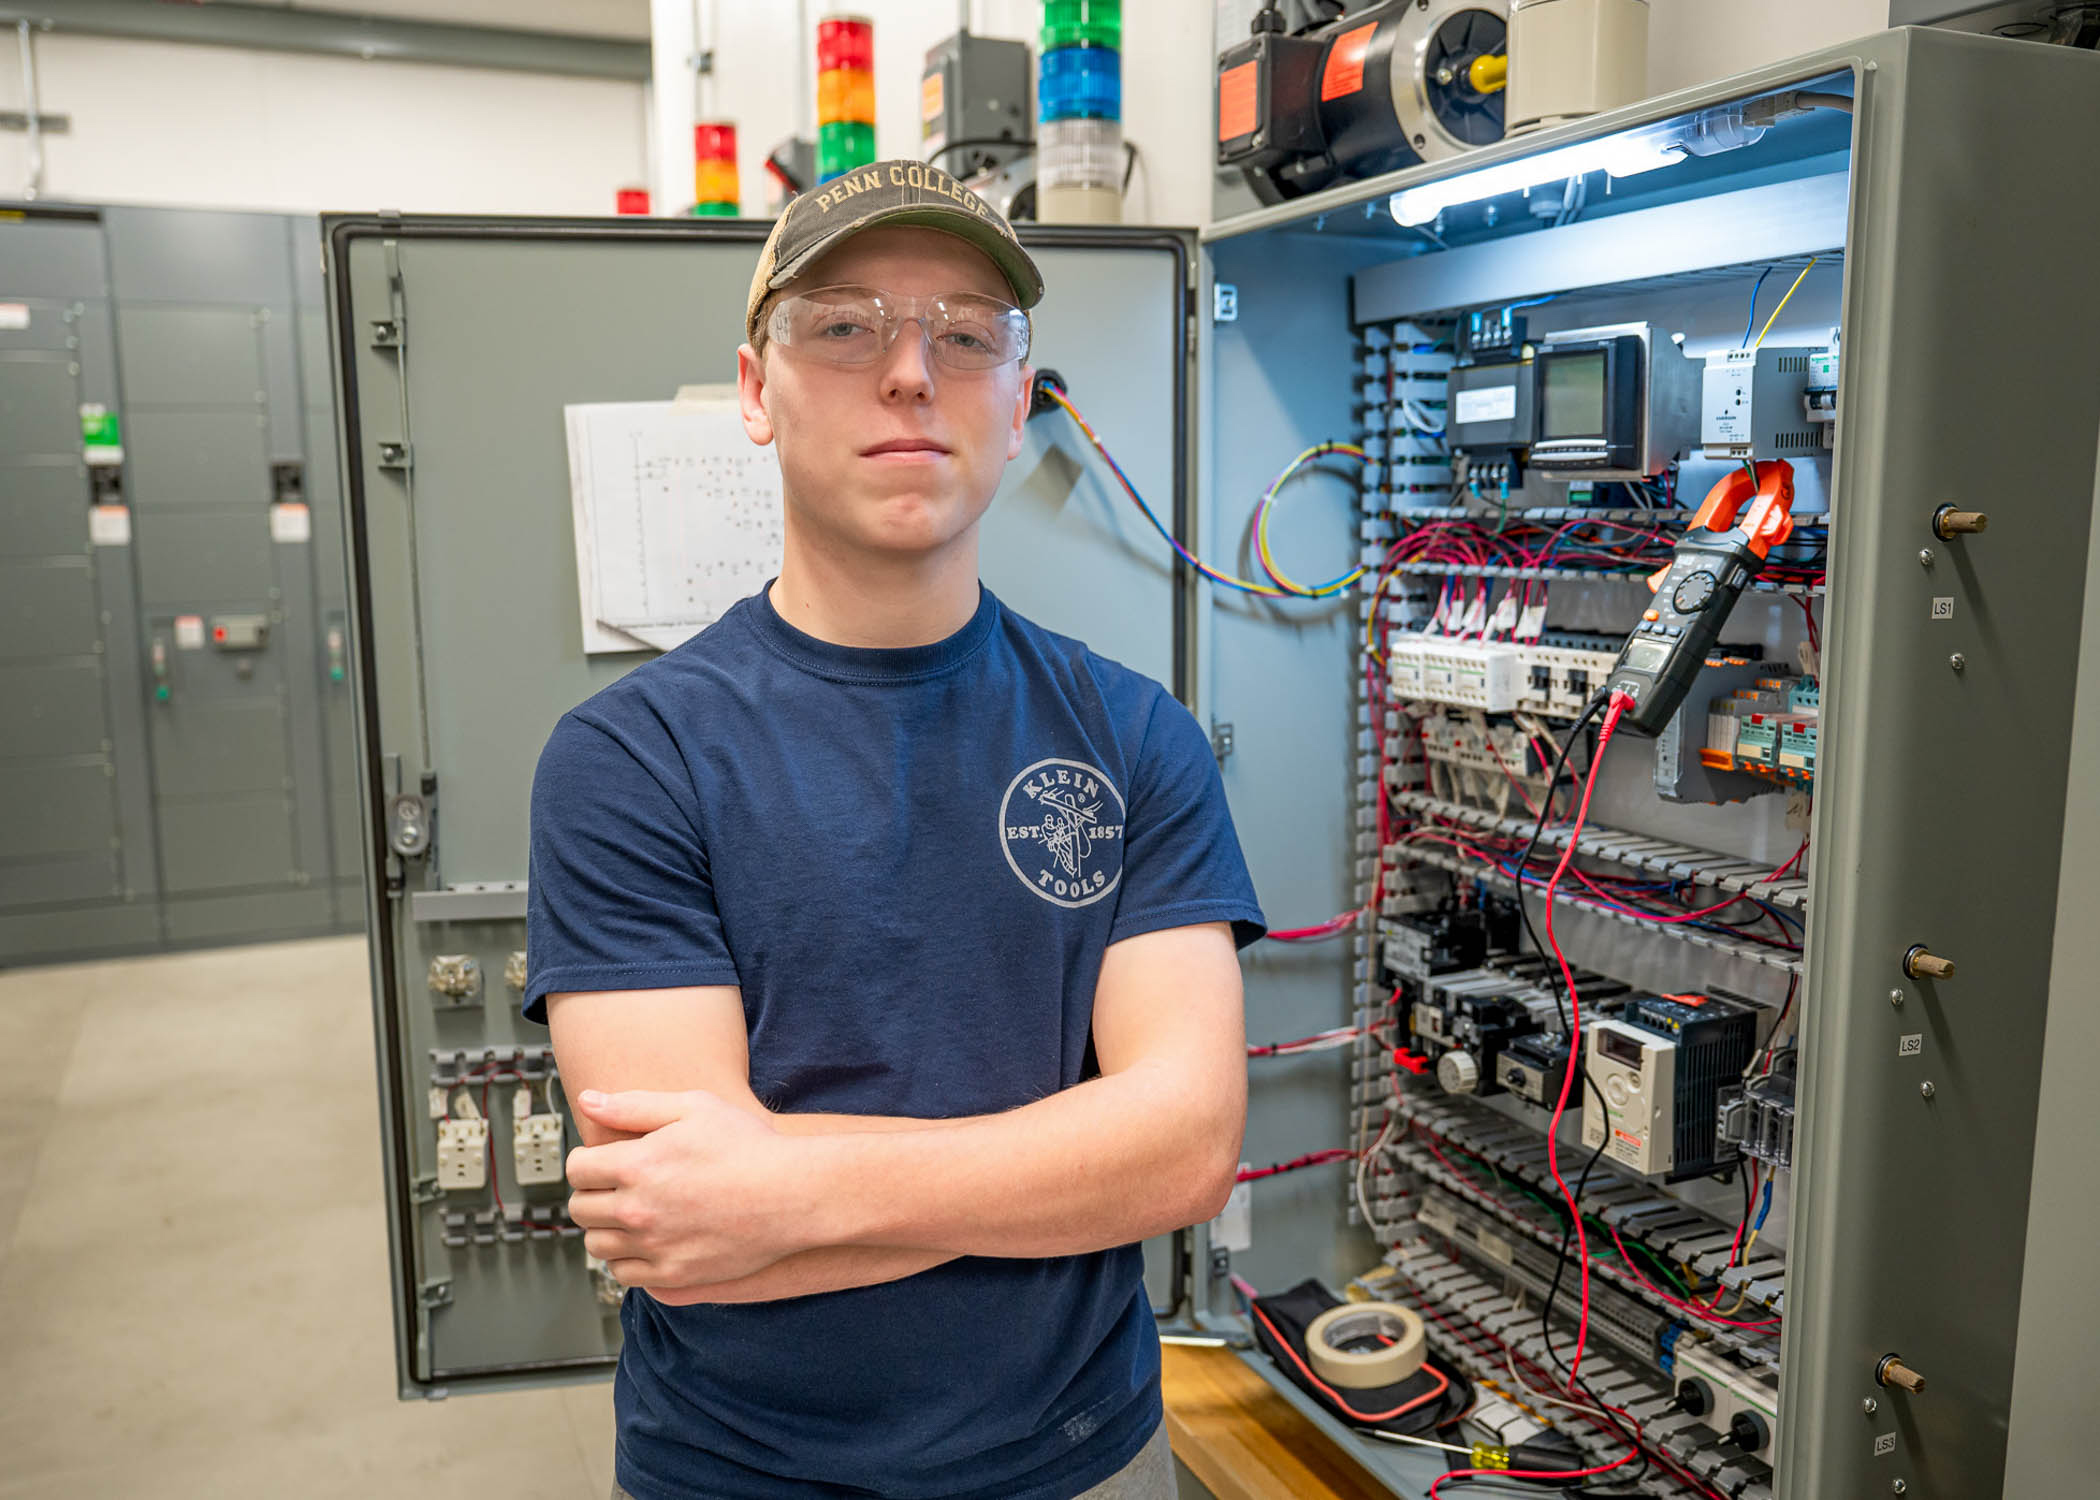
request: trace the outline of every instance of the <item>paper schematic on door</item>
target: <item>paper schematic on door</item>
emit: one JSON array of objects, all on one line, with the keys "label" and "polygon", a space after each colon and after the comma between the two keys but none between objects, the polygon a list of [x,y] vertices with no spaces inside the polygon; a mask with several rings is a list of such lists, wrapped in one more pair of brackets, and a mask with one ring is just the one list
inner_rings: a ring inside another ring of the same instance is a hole
[{"label": "paper schematic on door", "polygon": [[682,392],[675,401],[584,404],[565,406],[583,640],[586,653],[669,650],[687,640],[779,572],[782,554],[782,492],[775,454],[752,444],[742,428],[734,395]]}]

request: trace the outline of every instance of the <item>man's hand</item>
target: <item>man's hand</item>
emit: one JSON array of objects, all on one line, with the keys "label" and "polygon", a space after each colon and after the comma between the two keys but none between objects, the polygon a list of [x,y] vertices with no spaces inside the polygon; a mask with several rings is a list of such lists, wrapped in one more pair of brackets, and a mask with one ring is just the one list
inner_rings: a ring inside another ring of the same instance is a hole
[{"label": "man's hand", "polygon": [[651,1288],[687,1288],[745,1278],[812,1244],[807,1232],[815,1204],[807,1201],[811,1173],[796,1158],[808,1144],[777,1131],[767,1119],[702,1090],[678,1093],[583,1091],[574,1101],[577,1108],[607,1128],[641,1137],[572,1150],[567,1159],[571,1217],[586,1230],[585,1246],[622,1284]]}]

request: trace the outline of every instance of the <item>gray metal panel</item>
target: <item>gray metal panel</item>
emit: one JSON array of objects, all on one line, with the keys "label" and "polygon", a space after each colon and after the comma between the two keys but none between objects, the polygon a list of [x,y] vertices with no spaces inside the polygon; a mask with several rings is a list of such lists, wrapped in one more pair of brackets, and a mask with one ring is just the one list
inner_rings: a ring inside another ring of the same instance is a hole
[{"label": "gray metal panel", "polygon": [[310,414],[328,415],[332,387],[325,307],[302,305],[297,309],[296,326],[299,360],[299,377],[302,403]]},{"label": "gray metal panel", "polygon": [[[0,279],[0,300],[11,301],[25,309],[29,326],[0,328],[0,358],[17,351],[42,350],[63,353],[70,348],[73,336],[72,319],[72,304],[51,300],[28,300],[26,294],[8,292],[9,282]],[[5,240],[0,240],[0,248],[10,248]]]},{"label": "gray metal panel", "polygon": [[249,411],[131,411],[126,414],[124,429],[132,503],[140,507],[221,505],[252,502],[259,514],[270,498],[266,419],[257,408]]},{"label": "gray metal panel", "polygon": [[108,229],[112,282],[124,304],[149,301],[254,305],[289,301],[281,215],[132,206],[113,206],[101,210]]},{"label": "gray metal panel", "polygon": [[250,890],[234,896],[183,896],[165,903],[163,919],[167,947],[182,947],[245,941],[275,941],[342,930],[334,920],[328,893],[322,889]]},{"label": "gray metal panel", "polygon": [[105,754],[107,745],[101,673],[96,662],[90,660],[0,666],[0,704],[6,704],[6,712],[0,715],[0,759]]},{"label": "gray metal panel", "polygon": [[[2084,283],[2052,295],[2043,318],[2014,268],[2100,238],[2100,204],[2064,189],[2059,163],[2034,147],[2100,136],[2100,56],[1924,30],[1873,39],[1880,69],[1865,77],[1844,321],[1847,390],[1834,485],[1845,515],[1832,558],[1809,966],[1779,1470],[1783,1500],[1885,1492],[1895,1477],[1923,1496],[1982,1497],[2001,1492],[2049,965],[2100,401],[2088,364],[2100,337],[2100,290]],[[1989,533],[1941,545],[1928,530],[1934,506],[1972,501],[1994,513]],[[1939,985],[1902,981],[1901,956],[1920,941],[1960,963],[1959,977]],[[1932,1384],[1916,1399],[1874,1387],[1875,1362],[1897,1351]],[[1956,374],[1982,335],[2017,382],[1974,381]],[[1930,623],[1931,598],[1955,596],[1954,620]],[[1923,1033],[1922,1055],[1899,1059],[1898,1036]],[[1876,1458],[1871,1436],[1895,1431],[1896,1453]],[[1881,1401],[1880,1421],[1861,1418],[1866,1396]]]},{"label": "gray metal panel", "polygon": [[[79,401],[76,368],[68,355],[21,352],[0,355],[0,454],[62,454],[79,452]],[[61,440],[70,435],[70,446],[61,446]]]},{"label": "gray metal panel", "polygon": [[[0,853],[0,914],[43,908],[48,912],[59,904],[92,901],[104,904],[121,894],[117,853],[107,848],[80,853],[61,853],[21,860]],[[90,776],[74,767],[75,775],[67,779],[67,790],[81,793],[79,819],[70,831],[83,845],[97,842],[95,835],[108,833],[107,823],[97,823]],[[6,915],[0,915],[0,951],[13,963],[39,950],[10,945],[5,938],[11,925]],[[18,793],[11,789],[0,792],[0,821],[7,820],[13,798],[34,796],[37,788],[31,785]],[[87,947],[100,947],[99,940],[91,940]],[[33,816],[46,815],[41,808]]]},{"label": "gray metal panel", "polygon": [[0,653],[15,657],[90,654],[96,650],[101,631],[93,593],[93,577],[87,557],[53,558],[31,563],[0,563]]},{"label": "gray metal panel", "polygon": [[2094,528],[2090,545],[2068,789],[2063,811],[2065,847],[2081,855],[2066,861],[2058,898],[2033,1176],[2048,1189],[2033,1193],[2028,1223],[2005,1484],[2007,1496],[2073,1495],[2091,1483],[2092,1330],[2100,1324],[2100,1282],[2092,1274],[2094,1244],[2100,1243],[2100,1155],[2092,1150],[2091,1063],[2100,1053],[2100,1007],[2093,1003],[2093,975],[2100,970],[2100,864],[2091,857],[2100,847],[2100,586],[2100,526]]},{"label": "gray metal panel", "polygon": [[260,407],[264,399],[261,333],[253,307],[170,305],[122,305],[117,316],[127,402],[133,405]]},{"label": "gray metal panel", "polygon": [[[1095,651],[1173,686],[1172,553],[1130,501],[1069,419],[1057,411],[1030,421],[1022,454],[1012,463],[981,529],[980,574],[1002,601],[1029,619],[1085,640]],[[1055,369],[1068,381],[1074,401],[1097,426],[1138,490],[1162,516],[1170,518],[1176,454],[1168,435],[1176,424],[1176,389],[1167,379],[1185,342],[1183,281],[1190,262],[1163,250],[1148,254],[1119,249],[1038,248],[1033,252],[1049,290],[1034,314],[1038,332],[1030,361],[1040,369]],[[1099,337],[1103,325],[1119,330],[1113,341]]]},{"label": "gray metal panel", "polygon": [[155,713],[154,750],[155,786],[163,798],[183,798],[266,791],[280,794],[289,790],[285,724],[281,700],[273,693],[249,700],[191,701],[160,705]]},{"label": "gray metal panel", "polygon": [[66,762],[28,763],[12,766],[4,786],[6,836],[0,854],[6,861],[43,860],[69,855],[94,854],[106,857],[112,820],[111,798],[107,768],[98,760],[78,759]]},{"label": "gray metal panel", "polygon": [[81,367],[80,395],[82,402],[93,402],[121,412],[120,374],[115,351],[113,313],[107,300],[92,300],[77,305],[72,327],[78,344],[78,356]]},{"label": "gray metal panel", "polygon": [[266,516],[260,508],[232,512],[136,511],[133,520],[140,593],[149,605],[187,604],[200,608],[249,604],[268,598],[276,584],[276,565]]},{"label": "gray metal panel", "polygon": [[108,274],[101,226],[89,210],[84,217],[41,217],[39,209],[27,206],[18,210],[26,217],[0,216],[0,300],[102,298],[108,295]]},{"label": "gray metal panel", "polygon": [[25,464],[8,462],[19,455],[0,451],[0,556],[20,558],[65,553],[85,553],[88,546],[88,478],[85,464],[77,460],[66,464]]},{"label": "gray metal panel", "polygon": [[283,793],[179,802],[162,801],[159,810],[163,887],[169,895],[261,886],[283,886],[294,878],[290,797]]},{"label": "gray metal panel", "polygon": [[126,904],[104,904],[85,908],[18,911],[0,914],[0,953],[7,954],[9,963],[34,963],[74,961],[86,954],[118,954],[145,951],[159,946],[158,911],[149,901]]}]

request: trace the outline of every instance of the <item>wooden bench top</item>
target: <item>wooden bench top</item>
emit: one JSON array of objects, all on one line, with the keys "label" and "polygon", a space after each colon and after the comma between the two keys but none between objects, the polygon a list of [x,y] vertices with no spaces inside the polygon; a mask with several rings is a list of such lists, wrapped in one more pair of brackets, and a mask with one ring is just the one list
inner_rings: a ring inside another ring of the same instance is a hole
[{"label": "wooden bench top", "polygon": [[1220,1500],[1390,1500],[1390,1491],[1370,1480],[1350,1457],[1229,1349],[1169,1345],[1162,1349],[1165,1420],[1174,1454]]}]

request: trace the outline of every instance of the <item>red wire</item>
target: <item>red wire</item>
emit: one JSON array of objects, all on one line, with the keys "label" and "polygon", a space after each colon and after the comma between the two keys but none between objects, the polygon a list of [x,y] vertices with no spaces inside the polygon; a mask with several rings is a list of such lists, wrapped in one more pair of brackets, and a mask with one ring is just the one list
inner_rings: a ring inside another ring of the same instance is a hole
[{"label": "red wire", "polygon": [[1569,1041],[1571,1064],[1566,1070],[1547,1134],[1549,1172],[1566,1200],[1575,1233],[1580,1263],[1581,1308],[1577,1339],[1566,1388],[1574,1393],[1585,1348],[1590,1311],[1590,1259],[1582,1215],[1574,1195],[1561,1176],[1557,1154],[1559,1128],[1582,1053],[1581,1016],[1577,989],[1569,962],[1558,945],[1554,930],[1557,888],[1572,859],[1588,810],[1604,752],[1623,714],[1635,704],[1625,692],[1612,693],[1591,760],[1581,801],[1560,860],[1546,888],[1545,934],[1560,967],[1570,1009]]},{"label": "red wire", "polygon": [[508,1221],[500,1191],[500,1183],[495,1152],[493,1122],[488,1105],[488,1095],[491,1079],[484,1079],[481,1091],[482,1112],[484,1119],[491,1122],[487,1138],[487,1150],[489,1166],[489,1180],[500,1219]]},{"label": "red wire", "polygon": [[1353,1159],[1358,1153],[1349,1148],[1330,1148],[1302,1156],[1291,1161],[1258,1168],[1249,1168],[1236,1173],[1236,1182],[1244,1183],[1309,1167],[1346,1159]]},{"label": "red wire", "polygon": [[1305,928],[1268,931],[1266,935],[1269,939],[1279,941],[1304,941],[1333,936],[1353,926],[1356,921],[1370,907],[1366,906],[1342,913],[1323,922]]},{"label": "red wire", "polygon": [[1421,1368],[1433,1377],[1436,1383],[1432,1390],[1389,1411],[1377,1413],[1360,1413],[1316,1375],[1261,1309],[1250,1300],[1249,1308],[1269,1331],[1280,1347],[1309,1381],[1328,1396],[1342,1410],[1358,1420],[1369,1423],[1388,1421],[1440,1398],[1448,1391],[1450,1382],[1440,1370],[1425,1362]]}]

